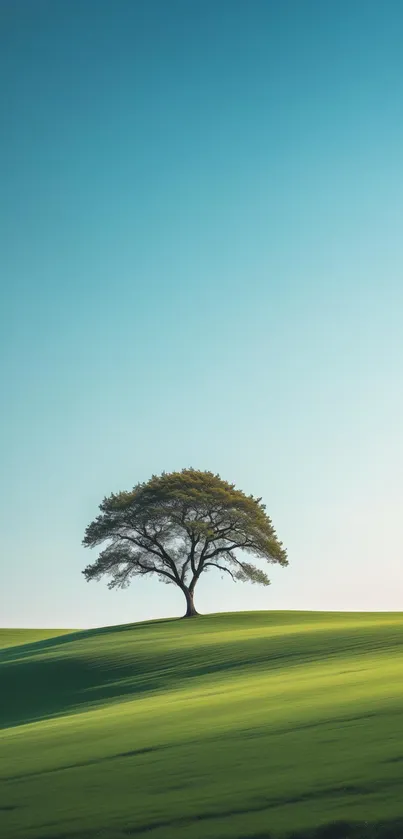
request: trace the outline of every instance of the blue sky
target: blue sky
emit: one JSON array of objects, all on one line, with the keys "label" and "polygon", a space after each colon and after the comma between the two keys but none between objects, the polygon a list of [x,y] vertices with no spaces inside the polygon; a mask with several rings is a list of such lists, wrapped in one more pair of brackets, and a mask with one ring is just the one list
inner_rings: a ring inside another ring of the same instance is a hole
[{"label": "blue sky", "polygon": [[198,610],[265,609],[402,609],[403,236],[403,59],[401,51],[402,3],[361,0],[241,0],[35,0],[4,0],[0,10],[0,82],[2,99],[0,236],[1,458],[0,514],[1,550],[0,624],[7,626],[94,626],[182,613],[181,593],[154,580],[140,580],[125,592],[109,592],[104,583],[86,584],[80,570],[95,557],[80,546],[83,533],[103,497],[161,472],[191,466],[216,472],[246,491],[263,497],[279,535],[289,550],[290,568],[272,570],[272,587],[261,589],[208,576],[199,582]]}]

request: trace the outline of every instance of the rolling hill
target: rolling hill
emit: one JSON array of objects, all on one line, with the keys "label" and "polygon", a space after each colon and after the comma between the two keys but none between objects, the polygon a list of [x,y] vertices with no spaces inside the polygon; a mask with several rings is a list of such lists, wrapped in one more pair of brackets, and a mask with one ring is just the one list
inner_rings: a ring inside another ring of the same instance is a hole
[{"label": "rolling hill", "polygon": [[403,614],[397,613],[256,612],[205,616],[190,620],[166,620],[76,632],[57,630],[0,630],[0,834],[7,839],[121,839],[132,836],[148,839],[259,839],[270,837],[403,837]]}]

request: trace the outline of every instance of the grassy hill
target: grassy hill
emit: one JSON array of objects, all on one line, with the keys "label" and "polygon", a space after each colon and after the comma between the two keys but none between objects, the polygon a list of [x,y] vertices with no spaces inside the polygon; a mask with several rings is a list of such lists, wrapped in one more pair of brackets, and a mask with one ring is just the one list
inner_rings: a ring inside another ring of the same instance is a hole
[{"label": "grassy hill", "polygon": [[[403,614],[257,612],[200,617],[191,621],[169,620],[79,632],[48,631],[32,636],[25,630],[0,630],[0,835],[12,839],[119,839],[132,836],[147,839],[258,839],[271,836],[384,837],[403,837]],[[331,826],[343,820],[351,827]]]},{"label": "grassy hill", "polygon": [[0,651],[4,648],[23,644],[27,644],[54,637],[71,633],[71,630],[61,629],[21,629],[17,628],[13,629],[0,629]]}]

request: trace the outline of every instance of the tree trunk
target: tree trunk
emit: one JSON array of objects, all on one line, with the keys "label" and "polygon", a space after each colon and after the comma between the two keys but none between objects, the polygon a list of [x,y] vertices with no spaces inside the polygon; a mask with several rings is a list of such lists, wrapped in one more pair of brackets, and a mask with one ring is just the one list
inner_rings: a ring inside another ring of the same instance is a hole
[{"label": "tree trunk", "polygon": [[197,616],[198,614],[195,608],[194,603],[194,591],[187,588],[183,589],[186,600],[187,608],[186,613],[183,617],[188,617]]}]

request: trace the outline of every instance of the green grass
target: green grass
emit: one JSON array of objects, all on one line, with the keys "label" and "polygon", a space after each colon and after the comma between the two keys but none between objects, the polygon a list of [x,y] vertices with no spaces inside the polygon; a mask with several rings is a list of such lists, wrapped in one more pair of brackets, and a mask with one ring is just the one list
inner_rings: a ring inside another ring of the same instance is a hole
[{"label": "green grass", "polygon": [[[0,835],[10,839],[119,839],[132,836],[149,839],[258,839],[288,835],[341,837],[403,837],[403,614],[265,612],[207,616],[188,621],[170,620],[48,636],[45,630],[40,640],[22,634],[16,641],[16,630],[0,630]],[[349,827],[328,827],[343,820]]]},{"label": "green grass", "polygon": [[15,646],[34,642],[67,634],[72,632],[72,630],[60,629],[0,629],[0,651],[6,647]]}]

